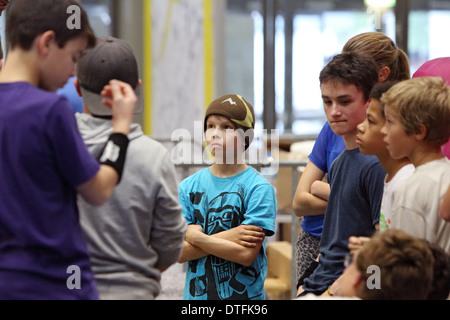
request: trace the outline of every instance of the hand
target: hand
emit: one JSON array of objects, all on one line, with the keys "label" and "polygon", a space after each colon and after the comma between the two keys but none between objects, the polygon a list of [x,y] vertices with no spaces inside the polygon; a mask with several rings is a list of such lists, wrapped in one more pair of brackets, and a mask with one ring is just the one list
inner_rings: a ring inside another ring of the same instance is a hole
[{"label": "hand", "polygon": [[193,224],[194,225],[188,225],[187,230],[186,228],[185,240],[190,243],[193,244],[194,244],[195,240],[200,236],[205,234],[203,234],[203,229],[201,225],[197,225]]},{"label": "hand", "polygon": [[311,194],[325,201],[329,201],[330,189],[330,185],[327,183],[319,180],[312,182],[311,186],[310,191],[311,189]]},{"label": "hand", "polygon": [[105,86],[101,94],[104,98],[102,101],[103,104],[111,108],[113,116],[112,125],[115,132],[123,133],[127,135],[129,132],[129,128],[133,117],[135,105],[137,101],[137,98],[133,90],[130,85],[124,82],[116,80],[111,80],[109,84]]},{"label": "hand", "polygon": [[221,233],[221,237],[225,239],[236,243],[244,247],[251,248],[255,247],[264,240],[265,236],[264,230],[260,227],[249,225],[239,225],[239,226],[223,232]]},{"label": "hand", "polygon": [[370,238],[366,237],[350,237],[349,240],[349,244],[348,246],[351,254],[355,255],[361,248],[364,244],[370,241]]}]

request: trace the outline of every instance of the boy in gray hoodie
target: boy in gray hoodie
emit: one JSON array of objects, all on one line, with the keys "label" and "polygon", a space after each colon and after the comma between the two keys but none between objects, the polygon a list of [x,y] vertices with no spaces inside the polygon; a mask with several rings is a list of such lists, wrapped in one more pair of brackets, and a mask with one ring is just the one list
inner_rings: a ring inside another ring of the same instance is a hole
[{"label": "boy in gray hoodie", "polygon": [[[130,141],[121,183],[115,190],[109,201],[103,207],[95,207],[80,198],[79,203],[81,222],[86,238],[91,256],[92,267],[101,299],[125,300],[154,299],[159,294],[161,273],[177,261],[182,248],[186,226],[178,199],[178,181],[168,150],[159,143],[144,135],[140,125],[132,124],[129,136]],[[78,77],[75,81],[75,85],[84,102],[84,113],[76,115],[80,132],[91,154],[97,158],[101,155],[108,137],[111,133],[111,110],[102,104],[100,93],[105,83],[112,79],[119,79],[131,85],[139,97],[140,83],[137,63],[132,49],[125,41],[111,37],[98,38],[97,46],[85,52],[78,62]],[[139,99],[135,109],[135,114],[143,111],[142,99]],[[115,149],[111,147],[110,153],[114,155]]]}]

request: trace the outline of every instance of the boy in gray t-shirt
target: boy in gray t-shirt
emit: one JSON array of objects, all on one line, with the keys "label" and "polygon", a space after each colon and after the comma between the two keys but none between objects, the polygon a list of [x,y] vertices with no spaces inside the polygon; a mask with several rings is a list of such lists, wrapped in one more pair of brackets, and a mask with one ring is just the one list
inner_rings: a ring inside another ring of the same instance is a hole
[{"label": "boy in gray t-shirt", "polygon": [[336,55],[332,60],[322,71],[320,75],[321,90],[327,119],[333,131],[344,138],[346,149],[334,161],[329,174],[331,191],[325,216],[323,232],[320,247],[320,254],[318,266],[309,278],[305,279],[304,286],[299,289],[300,296],[308,293],[321,294],[340,276],[344,269],[344,259],[349,252],[348,245],[349,236],[371,236],[376,229],[379,219],[380,207],[385,177],[386,173],[375,156],[368,156],[361,154],[356,143],[357,125],[364,120],[369,102],[369,93],[378,80],[378,69],[372,58],[351,53]]}]

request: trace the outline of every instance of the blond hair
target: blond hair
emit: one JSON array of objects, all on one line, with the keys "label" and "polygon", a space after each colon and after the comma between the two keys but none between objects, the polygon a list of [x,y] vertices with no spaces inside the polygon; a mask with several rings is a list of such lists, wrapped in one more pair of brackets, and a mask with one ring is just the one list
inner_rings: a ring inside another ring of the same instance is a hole
[{"label": "blond hair", "polygon": [[406,80],[411,78],[410,66],[408,58],[405,52],[397,47],[395,43],[388,37],[382,33],[378,32],[366,32],[353,37],[344,45],[342,52],[354,52],[371,56],[376,62],[380,71],[383,67],[387,67],[391,70],[389,76],[386,80],[396,81],[397,80]]},{"label": "blond hair", "polygon": [[450,136],[450,89],[441,77],[421,77],[403,81],[395,85],[382,96],[381,101],[388,108],[389,108],[399,115],[400,121],[404,128],[407,134],[413,134],[420,133],[420,125],[426,126],[426,135],[424,140],[434,145],[439,146],[447,142]]}]

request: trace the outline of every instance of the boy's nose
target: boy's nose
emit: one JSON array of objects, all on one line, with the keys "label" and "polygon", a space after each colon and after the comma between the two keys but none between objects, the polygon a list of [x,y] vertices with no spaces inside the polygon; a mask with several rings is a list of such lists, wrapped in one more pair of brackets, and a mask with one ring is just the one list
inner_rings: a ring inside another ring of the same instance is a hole
[{"label": "boy's nose", "polygon": [[357,127],[358,132],[360,133],[364,133],[365,132],[365,128],[364,123],[363,121],[362,123],[360,123]]},{"label": "boy's nose", "polygon": [[207,133],[210,137],[211,138],[215,138],[215,139],[220,137],[221,135],[220,129],[218,128],[210,128]]},{"label": "boy's nose", "polygon": [[220,132],[221,131],[217,128],[213,128],[212,132],[213,134],[213,136],[219,136]]},{"label": "boy's nose", "polygon": [[333,103],[331,107],[331,109],[330,113],[333,117],[340,116],[341,114],[341,112],[339,106],[335,103]]}]

